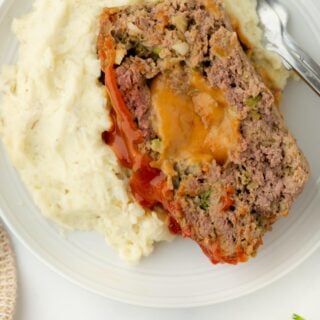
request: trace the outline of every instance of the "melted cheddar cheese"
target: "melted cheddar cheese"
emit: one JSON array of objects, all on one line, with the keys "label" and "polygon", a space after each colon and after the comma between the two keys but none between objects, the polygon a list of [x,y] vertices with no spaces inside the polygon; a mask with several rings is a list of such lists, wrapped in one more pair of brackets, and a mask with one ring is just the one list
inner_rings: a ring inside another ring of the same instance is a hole
[{"label": "melted cheddar cheese", "polygon": [[181,159],[186,159],[193,162],[209,162],[215,159],[220,165],[227,161],[229,152],[233,149],[237,142],[238,138],[238,121],[230,105],[225,98],[222,90],[210,87],[204,78],[195,72],[191,77],[190,86],[190,91],[184,94],[175,92],[170,84],[170,80],[163,75],[157,77],[153,82],[151,86],[152,103],[154,114],[154,126],[162,142],[159,160],[152,163],[154,167],[161,168],[167,175],[173,175],[174,171],[172,167],[172,162]]}]

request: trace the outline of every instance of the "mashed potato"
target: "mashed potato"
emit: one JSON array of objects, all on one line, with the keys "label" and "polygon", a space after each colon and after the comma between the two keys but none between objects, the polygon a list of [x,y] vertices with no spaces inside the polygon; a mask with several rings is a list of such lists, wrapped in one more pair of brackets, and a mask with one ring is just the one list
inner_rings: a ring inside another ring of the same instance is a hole
[{"label": "mashed potato", "polygon": [[246,37],[252,47],[252,53],[250,57],[257,69],[264,70],[267,74],[267,76],[272,83],[272,86],[283,90],[291,73],[284,68],[280,58],[277,54],[270,52],[263,48],[262,43],[263,33],[259,25],[259,19],[256,10],[257,4],[257,0],[223,0],[227,12],[231,18],[231,20],[236,20],[239,24],[239,28],[242,35]]},{"label": "mashed potato", "polygon": [[32,13],[14,22],[13,29],[20,42],[19,58],[16,66],[8,66],[3,69],[1,89],[3,93],[3,101],[0,109],[2,138],[13,163],[16,167],[42,213],[56,222],[71,229],[96,230],[103,234],[109,245],[119,252],[122,258],[133,262],[152,253],[154,242],[171,239],[163,221],[159,219],[155,213],[145,214],[144,210],[133,201],[127,190],[127,182],[124,174],[121,170],[113,153],[101,140],[101,132],[110,127],[110,121],[107,116],[104,90],[97,80],[100,75],[100,66],[96,56],[96,37],[98,30],[100,9],[111,2],[96,0],[93,5],[92,0],[42,0],[36,2]]},{"label": "mashed potato", "polygon": [[[71,229],[96,230],[104,236],[108,244],[118,251],[121,257],[127,261],[134,262],[151,253],[155,242],[172,239],[164,222],[154,213],[146,213],[139,205],[134,202],[128,191],[127,179],[110,148],[101,141],[101,133],[110,127],[104,90],[97,79],[100,75],[100,67],[96,52],[96,38],[99,26],[99,14],[102,7],[119,4],[105,0],[37,0],[30,14],[14,22],[13,29],[20,42],[19,57],[16,65],[6,66],[2,70],[0,87],[2,94],[2,103],[0,107],[0,134],[13,163],[30,192],[36,204],[44,215],[61,225]],[[275,80],[283,87],[287,78],[278,59],[265,53],[260,44],[261,32],[258,27],[255,11],[255,0],[225,0],[229,11],[241,21],[241,27],[251,42],[255,44],[255,54],[261,63],[267,63],[273,67]]]}]

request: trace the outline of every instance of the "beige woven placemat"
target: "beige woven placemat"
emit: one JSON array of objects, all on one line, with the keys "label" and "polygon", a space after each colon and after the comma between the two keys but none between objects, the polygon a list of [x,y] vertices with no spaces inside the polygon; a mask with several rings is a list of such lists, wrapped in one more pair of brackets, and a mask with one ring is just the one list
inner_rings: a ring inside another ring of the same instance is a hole
[{"label": "beige woven placemat", "polygon": [[8,235],[0,221],[0,320],[12,320],[14,312],[17,291],[15,261],[12,249],[10,243]]}]

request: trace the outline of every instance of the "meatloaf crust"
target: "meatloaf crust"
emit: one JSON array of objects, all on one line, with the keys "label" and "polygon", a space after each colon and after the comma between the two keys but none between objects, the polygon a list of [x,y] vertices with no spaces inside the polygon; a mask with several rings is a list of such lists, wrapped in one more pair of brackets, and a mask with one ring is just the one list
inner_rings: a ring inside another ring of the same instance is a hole
[{"label": "meatloaf crust", "polygon": [[[206,85],[221,92],[237,122],[237,139],[224,158],[200,159],[192,161],[186,157],[168,158],[172,171],[166,172],[168,188],[172,191],[173,201],[180,210],[168,210],[170,228],[176,232],[196,240],[213,263],[225,262],[235,264],[255,255],[264,235],[279,218],[286,215],[308,178],[308,164],[284,122],[283,118],[275,104],[273,95],[259,76],[243,51],[236,34],[232,29],[221,2],[217,0],[167,0],[160,2],[105,9],[101,17],[101,27],[98,42],[98,50],[103,72],[112,64],[115,71],[117,85],[138,129],[144,138],[138,149],[156,162],[161,158],[161,149],[155,147],[162,139],[154,122],[154,105],[152,93],[153,81],[161,76],[166,78],[172,90],[184,96],[192,95],[192,78],[195,73],[206,81]],[[199,111],[199,117],[205,121],[203,114]]]}]

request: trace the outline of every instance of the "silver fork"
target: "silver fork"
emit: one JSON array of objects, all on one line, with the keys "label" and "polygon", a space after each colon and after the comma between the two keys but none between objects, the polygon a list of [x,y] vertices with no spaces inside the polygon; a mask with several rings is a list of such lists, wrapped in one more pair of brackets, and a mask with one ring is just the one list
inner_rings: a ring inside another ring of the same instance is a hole
[{"label": "silver fork", "polygon": [[320,66],[303,50],[299,46],[293,38],[287,33],[288,13],[284,6],[277,0],[258,0],[258,5],[257,10],[260,20],[261,26],[263,27],[265,39],[265,45],[266,49],[277,53],[284,59],[284,65],[289,69],[294,69],[319,96],[320,94]]}]

